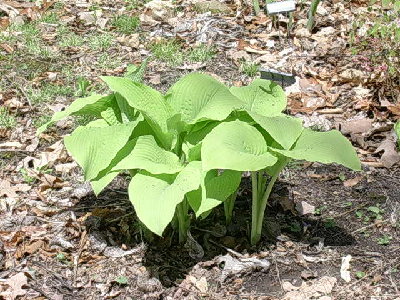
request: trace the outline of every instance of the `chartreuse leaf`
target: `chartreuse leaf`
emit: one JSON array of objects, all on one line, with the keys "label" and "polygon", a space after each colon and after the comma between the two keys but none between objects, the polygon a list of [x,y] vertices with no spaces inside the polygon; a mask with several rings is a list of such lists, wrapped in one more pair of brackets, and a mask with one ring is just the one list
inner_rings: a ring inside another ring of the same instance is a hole
[{"label": "chartreuse leaf", "polygon": [[116,101],[121,112],[121,118],[123,123],[125,123],[131,121],[135,121],[138,117],[138,111],[137,111],[132,107],[128,104],[127,100],[117,93],[118,94],[115,94]]},{"label": "chartreuse leaf", "polygon": [[144,73],[145,73],[148,63],[148,58],[146,58],[139,66],[133,65],[128,65],[127,70],[127,74],[126,72],[125,77],[131,79],[132,81],[139,82],[139,83],[143,82]]},{"label": "chartreuse leaf", "polygon": [[170,147],[172,140],[172,134],[168,132],[168,120],[173,117],[174,113],[173,110],[165,100],[162,94],[148,86],[135,82],[128,78],[114,77],[109,77],[101,77],[107,84],[111,90],[120,94],[124,98],[130,106],[140,111],[153,129],[158,138],[165,147]]},{"label": "chartreuse leaf", "polygon": [[292,117],[282,114],[271,117],[266,117],[253,112],[249,112],[249,114],[255,122],[259,124],[271,137],[285,149],[289,149],[296,141],[302,132],[303,128],[301,119],[296,118]]},{"label": "chartreuse leaf", "polygon": [[92,121],[91,121],[87,124],[83,127],[107,127],[110,125],[103,119],[97,119]]},{"label": "chartreuse leaf", "polygon": [[114,100],[112,105],[101,112],[101,117],[110,125],[117,125],[123,122],[122,121],[121,111],[116,101],[117,100]]},{"label": "chartreuse leaf", "polygon": [[69,116],[76,115],[90,115],[101,118],[101,112],[105,110],[113,104],[114,100],[114,94],[106,96],[102,95],[94,94],[88,97],[76,99],[70,106],[63,111],[57,112],[53,115],[50,121],[38,128],[37,135],[43,132],[52,124]]},{"label": "chartreuse leaf", "polygon": [[400,121],[399,121],[395,124],[394,128],[398,138],[399,141],[400,139]]},{"label": "chartreuse leaf", "polygon": [[230,122],[222,123],[213,129],[204,139],[202,145],[201,154],[204,170],[219,169],[228,169],[240,171],[256,171],[272,165],[277,161],[276,157],[271,154],[265,141],[262,134],[255,128],[242,121],[234,121]]},{"label": "chartreuse leaf", "polygon": [[[129,141],[121,148],[115,156],[110,163],[107,168],[103,169],[95,178],[91,180],[91,184],[96,195],[97,195],[118,175],[120,171],[127,169],[132,169],[127,165],[120,162],[128,156],[131,155],[137,143],[138,139],[141,139],[141,136],[150,135],[152,134],[151,128],[149,128],[147,122],[142,120],[144,119],[140,115],[135,121],[137,124],[134,129]],[[102,121],[108,126],[109,126],[103,119],[99,119],[88,124],[87,126],[91,125],[98,121]],[[138,163],[144,166],[145,162],[139,161]],[[164,151],[166,150],[161,149],[158,145],[155,146]],[[118,163],[121,165],[117,167]],[[179,170],[173,173],[177,173],[180,169]],[[155,170],[154,173],[158,173]],[[98,125],[101,126],[100,122]],[[152,162],[150,160],[150,165]],[[159,170],[163,170],[162,168]],[[154,166],[158,167],[157,165]]]},{"label": "chartreuse leaf", "polygon": [[219,175],[217,170],[211,170],[202,174],[206,176],[204,176],[203,181],[201,188],[194,191],[188,193],[187,196],[190,205],[196,214],[197,217],[219,205],[237,190],[241,180],[241,172],[229,170],[225,170]]},{"label": "chartreuse leaf", "polygon": [[198,189],[201,179],[201,162],[190,162],[178,175],[153,175],[145,172],[141,172],[135,175],[132,179],[128,189],[130,200],[134,206],[136,214],[149,230],[161,236],[164,230],[174,216],[176,206],[183,201],[186,193]]},{"label": "chartreuse leaf", "polygon": [[119,171],[114,171],[112,172],[106,173],[106,174],[98,179],[97,178],[90,181],[93,191],[97,197],[103,189],[119,174]]},{"label": "chartreuse leaf", "polygon": [[318,132],[308,129],[304,129],[296,143],[291,150],[282,150],[274,149],[274,151],[291,158],[324,163],[337,163],[354,170],[361,170],[361,166],[355,150],[350,143],[339,131],[335,130],[324,132]]},{"label": "chartreuse leaf", "polygon": [[202,126],[198,127],[199,122],[192,128],[198,130],[192,131],[186,135],[183,141],[182,149],[185,154],[188,161],[201,160],[201,149],[202,141],[207,134],[220,123],[216,121],[211,121],[207,122],[203,122]]},{"label": "chartreuse leaf", "polygon": [[157,144],[153,136],[148,135],[138,137],[132,151],[117,164],[112,170],[133,169],[143,169],[153,174],[173,174],[177,173],[183,169],[183,165],[179,162],[179,157],[173,153],[165,150],[159,146]]},{"label": "chartreuse leaf", "polygon": [[85,176],[85,180],[91,180],[97,177],[100,171],[106,168],[120,150],[128,141],[137,123],[135,122],[130,122],[130,123],[105,127],[78,127],[71,135],[64,138],[64,142],[67,150],[83,169]]},{"label": "chartreuse leaf", "polygon": [[192,73],[182,78],[169,89],[166,98],[175,111],[181,114],[183,121],[189,124],[194,124],[197,122],[205,120],[224,120],[237,107],[242,105],[240,100],[233,95],[226,86],[209,75],[198,73]]},{"label": "chartreuse leaf", "polygon": [[260,79],[255,79],[250,85],[241,87],[231,87],[230,89],[231,93],[241,100],[244,104],[244,109],[249,112],[254,112],[260,115],[265,116],[273,116],[281,113],[286,107],[287,103],[285,94],[282,88],[277,84],[268,80]]}]

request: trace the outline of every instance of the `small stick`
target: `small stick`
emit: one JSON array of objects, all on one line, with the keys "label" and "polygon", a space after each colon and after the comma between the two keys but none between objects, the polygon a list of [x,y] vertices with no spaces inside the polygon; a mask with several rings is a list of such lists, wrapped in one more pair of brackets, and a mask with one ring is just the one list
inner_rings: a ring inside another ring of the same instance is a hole
[{"label": "small stick", "polygon": [[245,258],[245,256],[240,253],[233,250],[218,243],[210,239],[209,241],[213,244],[224,249],[237,257],[241,258]]},{"label": "small stick", "polygon": [[[377,225],[378,224],[373,223],[371,224],[370,224],[366,226],[360,228],[354,231],[353,232],[353,233],[357,233],[361,231],[364,231],[366,229],[371,228]],[[383,221],[382,219],[381,224],[387,223],[388,221],[388,219],[384,220]]]}]

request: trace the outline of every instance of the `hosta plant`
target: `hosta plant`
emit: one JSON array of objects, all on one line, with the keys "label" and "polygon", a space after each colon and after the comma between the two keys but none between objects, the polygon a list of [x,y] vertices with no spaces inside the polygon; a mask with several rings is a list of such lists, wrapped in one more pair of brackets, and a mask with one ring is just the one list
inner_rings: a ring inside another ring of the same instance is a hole
[{"label": "hosta plant", "polygon": [[281,87],[269,81],[257,79],[247,87],[227,87],[208,75],[194,73],[183,77],[169,89],[165,95],[137,81],[135,75],[128,77],[102,77],[112,91],[109,95],[94,95],[76,100],[64,111],[56,113],[50,122],[38,130],[43,131],[50,124],[68,116],[77,115],[89,115],[98,119],[76,129],[64,139],[67,150],[84,170],[85,179],[91,182],[94,192],[98,195],[121,171],[128,170],[132,176],[128,189],[129,197],[141,222],[153,232],[161,236],[170,222],[179,233],[179,241],[185,241],[190,224],[189,209],[193,210],[197,217],[206,217],[213,208],[224,202],[227,221],[231,220],[235,197],[244,171],[251,171],[253,193],[251,243],[256,244],[261,236],[262,223],[270,192],[281,171],[291,159],[302,159],[327,163],[338,163],[356,170],[360,169],[360,164],[352,146],[338,131],[316,132],[303,128],[300,120],[283,114],[286,104],[285,95]]},{"label": "hosta plant", "polygon": [[171,221],[179,233],[179,241],[185,241],[190,222],[188,212],[190,207],[197,216],[203,215],[222,202],[237,190],[241,177],[240,172],[229,170],[222,171],[214,170],[203,171],[200,153],[202,139],[216,126],[225,119],[238,107],[242,105],[241,101],[231,93],[227,87],[210,76],[204,74],[194,73],[184,77],[171,87],[165,95],[137,81],[135,76],[121,77],[101,77],[113,92],[108,95],[93,95],[75,100],[66,110],[56,113],[49,122],[40,128],[39,132],[45,130],[50,124],[69,116],[88,115],[97,118],[85,126],[77,127],[64,141],[67,150],[83,169],[85,180],[90,181],[95,193],[99,194],[121,171],[128,170],[132,176],[128,189],[129,197],[141,222],[150,230],[160,236]]},{"label": "hosta plant", "polygon": [[[203,171],[225,169],[242,172],[251,171],[252,189],[252,210],[251,243],[255,244],[260,240],[265,211],[272,188],[280,173],[290,160],[294,159],[325,163],[337,163],[354,170],[360,170],[360,162],[351,144],[339,131],[317,132],[303,127],[300,119],[288,116],[282,113],[286,106],[286,98],[280,87],[268,81],[262,80],[255,80],[251,85],[244,87],[233,87],[229,90],[245,105],[240,109],[236,110],[233,118],[217,125],[202,141],[201,155],[202,159]],[[231,213],[230,209],[226,209],[225,213]],[[232,216],[227,216],[228,221]]]}]

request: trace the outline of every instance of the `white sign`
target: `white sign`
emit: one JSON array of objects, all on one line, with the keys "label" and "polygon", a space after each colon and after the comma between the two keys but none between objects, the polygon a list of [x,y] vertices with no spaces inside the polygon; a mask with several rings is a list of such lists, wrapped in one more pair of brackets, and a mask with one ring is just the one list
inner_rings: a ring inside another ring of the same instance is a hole
[{"label": "white sign", "polygon": [[295,11],[296,7],[296,4],[294,0],[287,0],[289,1],[284,1],[268,3],[266,8],[269,15],[279,14],[282,13],[286,13],[290,12]]}]

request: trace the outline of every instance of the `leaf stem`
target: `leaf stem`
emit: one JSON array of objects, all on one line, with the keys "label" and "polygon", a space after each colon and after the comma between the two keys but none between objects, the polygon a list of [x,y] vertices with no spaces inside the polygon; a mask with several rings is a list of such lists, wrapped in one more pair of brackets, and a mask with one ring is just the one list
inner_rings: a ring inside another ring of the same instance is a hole
[{"label": "leaf stem", "polygon": [[253,0],[253,4],[255,15],[258,15],[260,11],[260,7],[259,0]]},{"label": "leaf stem", "polygon": [[224,201],[224,209],[226,221],[226,224],[229,225],[232,221],[233,211],[235,202],[237,197],[238,192],[238,188],[235,192]]},{"label": "leaf stem", "polygon": [[311,4],[310,10],[309,11],[308,18],[307,29],[311,32],[314,26],[314,20],[317,8],[319,4],[320,0],[313,0]]},{"label": "leaf stem", "polygon": [[280,173],[288,163],[290,159],[286,158],[279,162],[277,162],[278,166],[265,189],[265,183],[263,182],[261,191],[256,189],[258,188],[256,172],[252,172],[252,221],[251,240],[251,244],[254,245],[258,243],[261,238],[262,228],[265,211],[268,201],[270,194],[275,183],[278,178]]},{"label": "leaf stem", "polygon": [[177,205],[176,210],[177,215],[178,225],[179,243],[182,244],[186,242],[187,238],[187,233],[189,229],[190,223],[190,219],[188,215],[188,204],[186,198],[183,201]]},{"label": "leaf stem", "polygon": [[258,198],[259,193],[258,192],[258,183],[257,172],[253,171],[251,172],[252,192],[252,218],[251,235],[250,240],[251,238],[251,244],[254,245],[261,238],[256,236],[258,226],[257,225],[258,221],[257,219],[259,207]]}]

